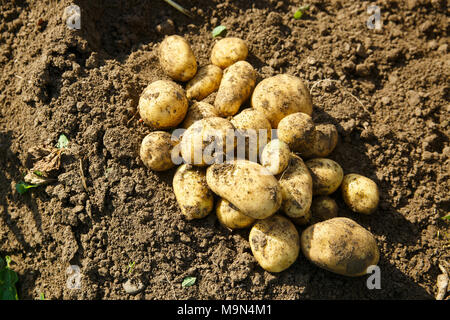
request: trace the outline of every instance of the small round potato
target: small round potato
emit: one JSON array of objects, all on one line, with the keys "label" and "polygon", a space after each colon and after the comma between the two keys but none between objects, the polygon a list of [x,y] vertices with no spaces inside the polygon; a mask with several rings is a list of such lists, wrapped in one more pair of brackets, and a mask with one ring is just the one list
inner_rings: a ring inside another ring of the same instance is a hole
[{"label": "small round potato", "polygon": [[297,152],[301,154],[310,147],[310,143],[312,138],[315,131],[315,124],[310,116],[302,112],[297,112],[286,116],[279,122],[277,131],[278,135],[278,139],[286,143],[293,152]]},{"label": "small round potato", "polygon": [[219,88],[223,73],[222,69],[214,65],[206,65],[198,70],[197,74],[187,83],[186,88],[186,95],[188,99],[194,99],[200,101]]},{"label": "small round potato", "polygon": [[235,146],[234,127],[228,120],[218,117],[209,117],[194,122],[183,134],[180,144],[181,154],[185,162],[191,164],[199,166],[206,166],[218,161],[223,162],[227,153],[234,151]]},{"label": "small round potato", "polygon": [[238,61],[230,66],[225,70],[216,96],[214,104],[219,115],[225,117],[235,115],[238,111],[243,102],[249,98],[256,83],[257,73],[253,67],[247,61]]},{"label": "small round potato", "polygon": [[336,217],[313,225],[304,230],[301,236],[301,246],[304,256],[316,265],[329,271],[346,276],[361,276],[366,274],[369,266],[378,264],[379,258],[379,251],[374,237],[370,232],[352,220],[344,217]]},{"label": "small round potato", "polygon": [[256,163],[246,160],[235,160],[227,162],[214,164],[208,167],[206,176],[208,185],[213,192],[228,201],[235,207],[244,214],[255,219],[264,219],[274,214],[280,208],[282,200],[281,190],[277,180],[267,169]]},{"label": "small round potato", "polygon": [[221,224],[231,229],[241,229],[250,227],[255,221],[255,219],[245,215],[241,212],[225,199],[220,199],[216,207],[216,214]]},{"label": "small round potato", "polygon": [[316,159],[311,159],[305,162],[306,165],[310,171],[313,182],[313,195],[329,195],[337,190],[341,184],[344,175],[342,167],[336,162],[330,159],[324,158],[314,158]]},{"label": "small round potato", "polygon": [[258,221],[252,228],[249,235],[249,239],[251,250],[256,260],[263,269],[270,272],[280,272],[287,269],[297,260],[300,249],[300,238],[297,230],[291,221],[283,216],[275,215],[266,219]]},{"label": "small round potato", "polygon": [[312,115],[312,100],[309,91],[300,78],[286,74],[281,74],[262,80],[256,87],[251,98],[251,104],[253,108],[263,111],[269,121],[271,122],[272,128],[277,128],[280,121],[286,116],[293,113],[300,112],[306,113],[308,115]]},{"label": "small round potato", "polygon": [[223,69],[224,69],[238,61],[245,60],[248,54],[248,49],[245,41],[239,38],[231,37],[227,37],[218,41],[214,46],[211,53],[211,62],[215,65]]},{"label": "small round potato", "polygon": [[291,152],[287,144],[282,141],[278,139],[274,139],[267,144],[264,148],[261,154],[261,165],[267,168],[273,175],[277,175],[283,172],[288,166]]},{"label": "small round potato", "polygon": [[350,207],[352,211],[364,214],[371,214],[377,209],[379,201],[379,191],[376,183],[372,180],[368,178],[358,174],[347,174],[344,178],[341,185],[342,195],[345,203]]},{"label": "small round potato", "polygon": [[157,171],[164,171],[174,167],[171,157],[171,153],[173,149],[178,143],[177,139],[172,139],[172,135],[166,132],[162,131],[154,131],[145,136],[141,143],[140,152],[140,156],[145,166],[152,170]]},{"label": "small round potato", "polygon": [[216,117],[217,117],[217,113],[215,110],[214,106],[208,103],[204,102],[200,101],[202,102],[195,102],[189,107],[185,118],[181,126],[181,127],[186,129],[190,127],[195,121],[200,120],[205,118]]},{"label": "small round potato", "polygon": [[197,71],[197,62],[193,52],[188,42],[183,37],[176,35],[172,35],[165,38],[159,46],[159,61],[162,68],[166,74],[175,80],[184,82],[193,78]]},{"label": "small round potato", "polygon": [[177,84],[171,81],[159,80],[152,83],[146,87],[141,95],[138,106],[138,110],[141,118],[146,124],[155,129],[168,129],[176,126],[182,122],[188,110],[188,100],[187,100],[183,89]]},{"label": "small round potato", "polygon": [[338,207],[335,200],[327,196],[319,196],[313,198],[311,208],[312,223],[316,223],[337,217],[338,211]]},{"label": "small round potato", "polygon": [[308,144],[299,152],[302,156],[307,158],[316,157],[320,157],[322,158],[327,156],[333,151],[337,144],[338,140],[338,133],[336,127],[332,124],[320,124],[315,126],[315,131],[312,138]]},{"label": "small round potato", "polygon": [[182,164],[177,170],[174,176],[173,181],[174,194],[181,210],[188,220],[196,219],[200,219],[207,216],[212,210],[214,206],[214,198],[213,194],[207,185],[204,170],[200,168],[185,164]]}]

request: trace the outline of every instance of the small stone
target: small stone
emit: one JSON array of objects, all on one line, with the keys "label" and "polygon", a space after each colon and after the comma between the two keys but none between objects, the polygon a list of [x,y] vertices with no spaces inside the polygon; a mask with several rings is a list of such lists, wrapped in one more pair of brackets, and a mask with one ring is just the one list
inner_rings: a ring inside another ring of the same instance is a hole
[{"label": "small stone", "polygon": [[308,57],[307,59],[307,63],[310,65],[314,65],[318,62],[317,61],[316,59],[312,57]]},{"label": "small stone", "polygon": [[406,3],[406,7],[410,10],[414,9],[417,5],[417,2],[419,1],[415,0],[407,0]]},{"label": "small stone", "polygon": [[171,35],[175,33],[175,27],[174,23],[171,19],[167,19],[167,20],[156,26],[156,28],[157,32],[163,35]]},{"label": "small stone", "polygon": [[360,76],[368,76],[370,73],[370,71],[367,65],[363,64],[358,64],[356,67],[356,73]]},{"label": "small stone", "polygon": [[366,57],[366,51],[363,44],[359,43],[358,42],[355,53],[359,56],[362,57]]},{"label": "small stone", "polygon": [[428,42],[427,45],[428,49],[433,50],[437,49],[439,45],[437,41],[436,40],[432,40]]},{"label": "small stone", "polygon": [[385,105],[389,105],[391,103],[391,99],[389,97],[385,96],[381,99],[382,104]]},{"label": "small stone", "polygon": [[412,107],[414,107],[420,104],[421,100],[420,96],[417,92],[413,91],[408,91],[407,95],[408,99],[408,104]]},{"label": "small stone", "polygon": [[144,289],[144,285],[142,283],[139,279],[129,279],[124,283],[122,285],[126,293],[131,294],[133,295],[138,293]]}]

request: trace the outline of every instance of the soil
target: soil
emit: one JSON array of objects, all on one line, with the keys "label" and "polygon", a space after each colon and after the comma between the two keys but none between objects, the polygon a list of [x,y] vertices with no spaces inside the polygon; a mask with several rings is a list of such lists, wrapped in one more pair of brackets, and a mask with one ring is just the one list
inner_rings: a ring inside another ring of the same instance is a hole
[{"label": "soil", "polygon": [[[189,19],[162,1],[74,0],[81,9],[81,30],[69,30],[61,16],[71,1],[0,0],[0,255],[12,256],[12,268],[19,273],[18,292],[20,299],[38,299],[42,292],[47,299],[433,299],[437,291],[436,282],[439,262],[450,258],[448,222],[440,219],[450,211],[449,79],[450,73],[448,9],[446,0],[393,0],[375,1],[381,10],[382,29],[367,28],[369,0],[356,2],[311,0],[309,12],[299,20],[292,19],[301,2],[264,0],[252,1],[178,0],[195,15]],[[339,162],[346,172],[360,173],[376,181],[380,188],[381,198],[379,209],[372,215],[364,216],[350,212],[339,194],[334,195],[339,207],[339,215],[352,218],[374,234],[380,249],[381,289],[369,290],[366,285],[367,277],[346,278],[315,267],[302,256],[286,271],[276,274],[267,273],[259,267],[250,252],[247,230],[231,232],[220,226],[214,214],[205,219],[189,222],[181,215],[172,190],[173,170],[157,174],[145,168],[137,155],[140,141],[150,131],[135,115],[140,92],[152,81],[166,78],[157,61],[156,48],[165,35],[175,33],[188,38],[201,66],[207,64],[214,41],[210,33],[217,25],[226,25],[229,35],[244,38],[249,44],[249,61],[263,78],[286,72],[301,77],[312,91],[314,106],[313,118],[318,123],[334,123],[338,128],[340,140],[331,158]],[[71,141],[62,156],[57,181],[21,195],[14,188],[28,168],[27,155],[31,147],[54,147],[62,133]],[[70,265],[80,266],[81,289],[70,289],[67,283],[74,275],[67,270]],[[123,286],[130,278],[141,287],[129,295]],[[197,277],[195,285],[182,289],[182,280],[188,276]]]}]

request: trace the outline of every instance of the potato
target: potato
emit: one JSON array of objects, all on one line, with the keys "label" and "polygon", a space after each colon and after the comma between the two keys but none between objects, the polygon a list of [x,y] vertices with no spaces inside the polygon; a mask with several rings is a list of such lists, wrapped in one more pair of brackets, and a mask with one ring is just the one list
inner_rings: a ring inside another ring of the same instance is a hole
[{"label": "potato", "polygon": [[209,117],[195,122],[183,133],[180,144],[181,154],[185,162],[191,164],[201,166],[205,166],[213,163],[217,161],[224,161],[226,154],[234,151],[235,146],[234,127],[228,120],[218,117]]},{"label": "potato", "polygon": [[193,52],[188,42],[183,37],[176,35],[172,35],[165,38],[159,46],[159,62],[164,72],[170,77],[175,80],[184,82],[193,78],[197,71],[197,62]]},{"label": "potato", "polygon": [[330,219],[331,219],[337,216],[338,212],[338,207],[335,200],[327,196],[319,196],[317,197],[313,197],[311,208],[312,224]]},{"label": "potato", "polygon": [[327,156],[333,151],[337,144],[338,140],[338,133],[336,127],[332,124],[320,124],[315,126],[315,131],[312,138],[299,152],[302,156],[307,158],[316,157],[320,157],[322,158]]},{"label": "potato", "polygon": [[248,108],[243,110],[232,118],[231,122],[245,141],[245,150],[242,150],[238,149],[238,158],[240,150],[243,153],[245,151],[248,159],[256,162],[259,155],[260,151],[267,143],[271,138],[271,127],[269,122],[262,113],[252,108]]},{"label": "potato", "polygon": [[246,160],[235,160],[223,163],[211,165],[207,170],[206,176],[208,185],[213,192],[230,202],[235,207],[244,214],[255,219],[264,219],[274,214],[280,208],[282,199],[280,187],[276,179],[267,169],[256,163]]},{"label": "potato", "polygon": [[215,100],[214,104],[219,115],[224,117],[236,114],[243,102],[249,98],[256,83],[257,73],[249,63],[245,61],[239,61],[225,69],[217,94]]},{"label": "potato", "polygon": [[221,224],[231,229],[240,229],[250,227],[255,221],[255,219],[245,215],[234,207],[231,203],[224,199],[220,199],[216,207],[216,214]]},{"label": "potato", "polygon": [[210,104],[205,102],[194,102],[188,109],[187,113],[182,124],[181,123],[181,127],[186,129],[190,127],[195,121],[211,117],[217,117],[217,113],[213,105]]},{"label": "potato", "polygon": [[311,210],[308,210],[308,211],[304,216],[295,218],[291,217],[290,218],[294,223],[298,225],[303,226],[307,225],[311,223],[312,215]]},{"label": "potato", "polygon": [[272,128],[277,128],[280,121],[287,115],[298,112],[302,112],[311,115],[312,113],[312,100],[308,90],[300,78],[286,74],[281,74],[262,80],[256,87],[251,98],[251,103],[252,107],[258,110],[263,111],[269,121],[271,122]]},{"label": "potato", "polygon": [[141,95],[138,106],[138,110],[141,118],[146,124],[155,129],[165,129],[175,127],[183,121],[188,109],[188,103],[183,89],[177,84],[171,81],[163,80],[159,80],[152,83],[146,87]]},{"label": "potato", "polygon": [[174,167],[171,157],[171,153],[173,149],[179,142],[177,139],[172,139],[172,135],[166,132],[162,131],[154,131],[145,136],[141,143],[140,152],[140,157],[143,162],[145,166],[152,170],[157,171],[164,171]]},{"label": "potato", "polygon": [[372,213],[377,209],[379,201],[379,191],[376,183],[372,180],[368,178],[358,174],[347,174],[343,179],[341,187],[342,195],[345,203],[350,207],[352,211],[359,213],[368,214]]},{"label": "potato", "polygon": [[379,251],[375,240],[372,234],[354,221],[350,219],[342,217],[336,217],[313,225],[304,230],[301,236],[301,247],[305,257],[318,266],[332,272],[347,276],[360,276],[365,275],[368,267],[377,264],[379,260]]},{"label": "potato", "polygon": [[210,94],[218,89],[221,81],[223,72],[222,69],[214,65],[206,65],[198,70],[197,74],[187,83],[186,88],[186,95],[188,99],[202,100]]},{"label": "potato", "polygon": [[279,183],[281,187],[283,200],[282,205],[282,211],[288,216],[292,218],[303,218],[307,221],[312,200],[312,194],[313,182],[309,170],[301,158],[292,153],[291,154],[289,164],[286,170],[285,170],[280,178]]},{"label": "potato", "polygon": [[330,159],[324,158],[314,158],[316,159],[311,159],[305,162],[306,165],[310,171],[313,182],[313,195],[329,195],[337,190],[341,184],[344,176],[343,170],[341,166],[336,162]]},{"label": "potato", "polygon": [[286,116],[279,122],[277,131],[278,139],[284,142],[289,146],[290,150],[301,153],[305,150],[309,149],[313,135],[315,131],[315,124],[310,116],[302,112],[297,112]]},{"label": "potato", "polygon": [[177,170],[173,179],[173,187],[176,199],[182,212],[188,220],[196,219],[200,219],[207,216],[212,210],[214,206],[214,198],[213,194],[207,185],[206,180],[205,173],[203,169],[186,164],[182,164]]},{"label": "potato", "polygon": [[274,139],[267,144],[264,148],[261,154],[261,165],[267,168],[273,175],[277,175],[283,172],[288,166],[291,152],[287,144],[282,141],[278,139]]},{"label": "potato", "polygon": [[248,54],[248,49],[245,41],[239,38],[231,37],[227,37],[218,41],[214,46],[211,53],[211,62],[215,65],[223,69],[224,69],[237,62],[246,59]]},{"label": "potato", "polygon": [[300,249],[300,237],[296,228],[287,218],[279,215],[275,215],[266,219],[258,221],[252,228],[249,235],[249,239],[251,250],[256,260],[263,269],[270,272],[280,272],[287,269],[295,262],[298,257]]}]

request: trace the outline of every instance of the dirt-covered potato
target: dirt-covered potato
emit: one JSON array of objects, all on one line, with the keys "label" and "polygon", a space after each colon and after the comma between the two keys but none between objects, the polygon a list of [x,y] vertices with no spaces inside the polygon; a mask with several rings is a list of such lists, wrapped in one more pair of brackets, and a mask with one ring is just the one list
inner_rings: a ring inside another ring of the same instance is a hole
[{"label": "dirt-covered potato", "polygon": [[336,162],[330,159],[324,158],[314,158],[316,159],[311,159],[305,162],[306,165],[310,171],[313,182],[313,195],[329,195],[337,190],[341,184],[344,176],[343,170],[341,166]]},{"label": "dirt-covered potato", "polygon": [[368,267],[377,264],[379,260],[379,251],[374,237],[370,232],[352,220],[344,217],[337,217],[313,225],[304,230],[301,236],[301,247],[305,257],[318,266],[332,272],[347,276],[360,276],[365,275]]},{"label": "dirt-covered potato", "polygon": [[312,100],[309,91],[300,78],[286,74],[281,74],[262,80],[256,87],[251,98],[251,103],[252,107],[263,112],[269,121],[271,122],[272,128],[277,128],[280,121],[286,116],[293,113],[300,112],[306,113],[308,115],[312,115]]},{"label": "dirt-covered potato", "polygon": [[295,262],[298,257],[300,249],[300,237],[297,230],[291,221],[284,217],[279,215],[275,215],[266,219],[258,221],[252,228],[249,235],[249,241],[252,252],[256,260],[263,269],[270,272],[280,272],[287,269]]},{"label": "dirt-covered potato", "polygon": [[221,81],[223,72],[222,69],[214,65],[207,65],[200,68],[195,76],[187,83],[186,88],[186,95],[188,99],[202,100],[210,94],[218,89]]},{"label": "dirt-covered potato", "polygon": [[307,158],[316,157],[320,157],[322,158],[327,156],[333,151],[337,144],[338,140],[338,133],[336,127],[332,124],[320,124],[315,126],[315,131],[312,138],[309,141],[299,152],[303,156]]},{"label": "dirt-covered potato", "polygon": [[313,197],[312,203],[310,211],[311,211],[311,223],[315,223],[323,221],[337,217],[338,211],[338,207],[335,200],[327,196],[319,196],[317,197]]},{"label": "dirt-covered potato", "polygon": [[300,226],[304,226],[310,224],[312,219],[312,214],[310,209],[304,216],[295,218],[291,217],[290,216],[291,221],[292,221],[296,224]]},{"label": "dirt-covered potato", "polygon": [[195,121],[200,120],[205,118],[216,117],[217,117],[217,113],[215,110],[214,106],[208,103],[204,102],[200,101],[202,102],[195,102],[190,106],[189,107],[186,115],[182,124],[181,123],[181,127],[186,129],[190,127]]},{"label": "dirt-covered potato", "polygon": [[248,54],[248,48],[245,41],[239,38],[231,37],[227,37],[218,41],[214,46],[211,53],[211,62],[215,65],[223,69],[239,61],[246,59]]},{"label": "dirt-covered potato", "polygon": [[165,129],[175,127],[183,121],[188,109],[188,101],[182,88],[174,82],[165,80],[158,80],[148,85],[141,94],[138,106],[138,110],[141,118],[146,124],[155,129]]},{"label": "dirt-covered potato", "polygon": [[173,187],[175,196],[181,210],[188,220],[203,218],[211,212],[214,206],[214,198],[213,194],[207,185],[204,169],[192,166],[187,164],[182,164],[177,170],[173,179]]},{"label": "dirt-covered potato", "polygon": [[226,119],[218,117],[209,117],[194,122],[183,134],[180,144],[181,154],[185,162],[191,164],[201,166],[206,166],[219,161],[225,161],[225,157],[227,153],[234,151],[235,145],[234,128],[230,121]]},{"label": "dirt-covered potato", "polygon": [[228,201],[235,207],[244,214],[255,219],[264,219],[274,214],[280,208],[282,199],[280,187],[277,180],[267,169],[256,163],[246,160],[235,160],[233,161],[211,165],[207,170],[206,178],[209,188],[215,193]]},{"label": "dirt-covered potato", "polygon": [[220,116],[231,116],[237,113],[242,103],[249,98],[256,83],[257,73],[253,67],[247,61],[238,61],[224,70],[224,72],[214,103],[216,109]]},{"label": "dirt-covered potato", "polygon": [[302,112],[297,112],[286,116],[279,122],[277,131],[278,139],[284,142],[289,146],[290,150],[301,153],[310,148],[313,135],[315,131],[315,124],[310,116]]},{"label": "dirt-covered potato", "polygon": [[368,178],[358,174],[348,174],[344,176],[341,187],[342,195],[345,202],[351,209],[352,211],[365,214],[371,214],[377,209],[379,201],[379,191],[376,183],[372,180]]},{"label": "dirt-covered potato", "polygon": [[309,170],[301,158],[292,153],[291,154],[288,166],[279,179],[279,183],[281,187],[283,200],[282,205],[282,211],[288,216],[292,218],[303,218],[306,222],[306,217],[309,213],[312,200],[312,194],[313,182]]},{"label": "dirt-covered potato", "polygon": [[217,204],[216,209],[216,214],[218,219],[222,225],[231,229],[241,229],[250,227],[255,221],[255,219],[245,215],[234,207],[231,203],[224,199],[220,199]]},{"label": "dirt-covered potato", "polygon": [[184,82],[193,78],[197,71],[197,62],[194,54],[187,40],[180,36],[176,35],[172,35],[165,38],[161,43],[159,47],[159,61],[162,68],[166,74],[175,80]]},{"label": "dirt-covered potato", "polygon": [[173,149],[178,143],[177,139],[172,139],[172,135],[166,132],[162,131],[154,131],[145,136],[141,143],[140,152],[140,157],[143,162],[145,166],[152,170],[157,171],[164,171],[174,167],[171,157],[171,153]]},{"label": "dirt-covered potato", "polygon": [[287,144],[282,141],[278,139],[274,139],[269,142],[264,148],[262,152],[260,161],[262,166],[266,167],[273,175],[277,175],[283,172],[288,166],[291,152]]},{"label": "dirt-covered potato", "polygon": [[269,122],[262,113],[252,108],[248,108],[243,110],[232,118],[231,122],[238,131],[243,139],[245,139],[245,150],[238,149],[238,152],[246,151],[247,159],[250,158],[256,162],[261,150],[271,139],[271,127]]}]

